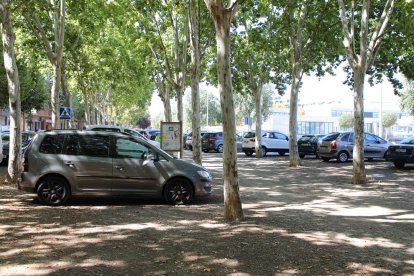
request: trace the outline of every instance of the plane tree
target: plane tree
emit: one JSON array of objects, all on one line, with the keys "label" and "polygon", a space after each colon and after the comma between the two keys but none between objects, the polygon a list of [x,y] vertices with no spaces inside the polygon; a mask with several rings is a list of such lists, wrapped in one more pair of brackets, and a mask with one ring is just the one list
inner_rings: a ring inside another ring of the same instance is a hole
[{"label": "plane tree", "polygon": [[233,66],[234,87],[236,92],[245,95],[246,101],[251,96],[254,102],[256,135],[255,144],[256,158],[261,157],[261,128],[263,120],[263,87],[270,82],[281,84],[288,66],[287,59],[287,46],[280,37],[281,29],[282,26],[279,21],[281,10],[270,1],[258,1],[252,0],[241,5],[240,10],[235,19],[235,25],[233,28],[234,37],[232,46],[233,50],[232,60]]}]

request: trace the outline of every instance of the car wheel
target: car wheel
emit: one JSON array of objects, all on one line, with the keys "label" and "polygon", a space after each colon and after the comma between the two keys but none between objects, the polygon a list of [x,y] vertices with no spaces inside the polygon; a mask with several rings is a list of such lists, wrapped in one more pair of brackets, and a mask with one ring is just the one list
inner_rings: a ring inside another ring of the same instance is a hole
[{"label": "car wheel", "polygon": [[301,158],[304,158],[305,156],[305,154],[299,154],[300,159]]},{"label": "car wheel", "polygon": [[1,162],[0,163],[1,166],[7,166],[8,164],[8,158],[3,158]]},{"label": "car wheel", "polygon": [[179,179],[174,179],[168,182],[165,187],[164,192],[164,197],[167,202],[171,204],[179,205],[188,204],[193,200],[193,195],[194,193],[193,188],[191,184],[188,180],[181,178],[177,178]]},{"label": "car wheel", "polygon": [[244,152],[246,156],[252,156],[253,152],[251,151],[246,151]]},{"label": "car wheel", "polygon": [[405,164],[405,162],[401,161],[396,161],[398,162],[394,162],[394,166],[397,168],[404,168]]},{"label": "car wheel", "polygon": [[337,157],[337,161],[341,163],[343,163],[347,162],[349,158],[348,154],[344,151],[343,151],[339,153]]},{"label": "car wheel", "polygon": [[189,150],[192,151],[193,150],[192,146],[189,146]]},{"label": "car wheel", "polygon": [[223,153],[223,144],[219,144],[221,145],[218,145],[216,151],[219,153]]},{"label": "car wheel", "polygon": [[69,186],[65,179],[61,177],[55,176],[51,176],[43,179],[38,187],[37,192],[38,197],[41,203],[48,205],[54,205],[52,206],[60,205],[64,204],[68,199],[70,195],[70,191]]},{"label": "car wheel", "polygon": [[320,158],[325,162],[328,162],[330,159],[331,158],[325,157]]},{"label": "car wheel", "polygon": [[284,151],[280,151],[277,153],[281,156],[284,156],[286,152]]},{"label": "car wheel", "polygon": [[261,147],[260,153],[261,157],[265,157],[267,153],[267,151],[265,147]]}]

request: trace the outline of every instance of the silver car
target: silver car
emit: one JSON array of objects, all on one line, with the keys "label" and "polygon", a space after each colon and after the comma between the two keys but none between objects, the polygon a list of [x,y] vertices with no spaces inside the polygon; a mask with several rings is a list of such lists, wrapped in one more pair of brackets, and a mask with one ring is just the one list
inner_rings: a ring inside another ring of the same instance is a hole
[{"label": "silver car", "polygon": [[[330,133],[321,139],[318,144],[317,155],[324,161],[328,161],[331,159],[335,159],[341,163],[346,162],[352,157],[354,144],[354,132],[334,132]],[[385,140],[380,137],[370,133],[364,133],[364,157],[370,161],[374,158],[385,158],[387,150],[388,150],[389,142]]]},{"label": "silver car", "polygon": [[41,202],[48,205],[60,205],[65,203],[70,196],[83,195],[141,195],[155,197],[162,197],[171,204],[189,204],[194,197],[211,195],[212,189],[212,178],[209,172],[200,165],[182,160],[176,159],[167,153],[144,140],[129,135],[113,132],[95,131],[55,130],[38,133],[33,139],[25,153],[24,164],[24,170],[18,185],[19,190],[36,193]]}]

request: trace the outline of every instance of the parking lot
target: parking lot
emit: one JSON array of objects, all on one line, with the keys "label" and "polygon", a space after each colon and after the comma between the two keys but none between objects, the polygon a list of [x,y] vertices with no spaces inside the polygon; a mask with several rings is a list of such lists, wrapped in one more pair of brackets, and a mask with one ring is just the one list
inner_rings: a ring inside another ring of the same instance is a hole
[{"label": "parking lot", "polygon": [[[304,158],[302,167],[292,168],[288,166],[290,157],[273,154],[261,159],[238,154],[240,192],[245,219],[238,223],[228,223],[223,218],[222,159],[219,153],[203,154],[203,163],[214,175],[215,190],[210,198],[198,199],[194,204],[187,206],[170,206],[161,201],[135,198],[79,198],[71,200],[66,206],[52,207],[40,205],[33,196],[18,193],[15,188],[5,185],[1,186],[0,207],[0,275],[196,275],[414,275],[414,183],[413,178],[414,166],[398,170],[390,163],[382,161],[366,162],[366,168],[369,184],[365,186],[351,185],[352,163],[323,162],[313,158]],[[190,151],[185,151],[185,158],[190,158]]]}]

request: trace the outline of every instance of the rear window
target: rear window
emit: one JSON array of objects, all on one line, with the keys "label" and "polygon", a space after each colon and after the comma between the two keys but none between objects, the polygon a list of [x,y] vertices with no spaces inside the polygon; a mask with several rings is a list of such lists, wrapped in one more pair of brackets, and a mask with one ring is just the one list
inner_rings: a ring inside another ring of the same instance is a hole
[{"label": "rear window", "polygon": [[245,138],[254,138],[255,136],[255,132],[247,132],[244,137]]},{"label": "rear window", "polygon": [[332,141],[336,139],[340,134],[341,133],[330,133],[332,134],[327,134],[326,136],[322,138],[322,141]]},{"label": "rear window", "polygon": [[42,141],[40,145],[39,150],[40,153],[51,154],[58,154],[62,153],[63,146],[64,140],[64,135],[46,135]]},{"label": "rear window", "polygon": [[316,137],[314,136],[303,136],[297,141],[306,142],[311,142],[316,141]]}]

